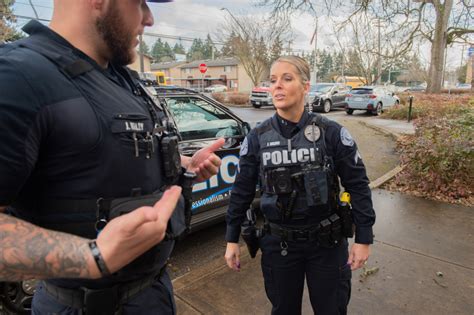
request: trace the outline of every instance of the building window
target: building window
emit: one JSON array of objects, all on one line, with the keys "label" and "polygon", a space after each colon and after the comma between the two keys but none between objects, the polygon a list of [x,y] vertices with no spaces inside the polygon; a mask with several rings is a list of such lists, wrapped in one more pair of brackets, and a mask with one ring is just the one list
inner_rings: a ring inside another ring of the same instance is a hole
[{"label": "building window", "polygon": [[190,74],[191,72],[191,68],[184,68],[184,73],[186,74]]},{"label": "building window", "polygon": [[231,66],[224,66],[224,72],[226,73],[231,72],[233,67]]}]

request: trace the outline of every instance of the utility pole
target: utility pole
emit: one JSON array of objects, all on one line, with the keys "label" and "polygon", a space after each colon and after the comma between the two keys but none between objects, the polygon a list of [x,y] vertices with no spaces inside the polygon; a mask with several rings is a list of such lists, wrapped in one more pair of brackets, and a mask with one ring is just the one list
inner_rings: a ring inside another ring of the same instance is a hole
[{"label": "utility pole", "polygon": [[318,70],[317,68],[318,58],[317,47],[318,27],[318,18],[316,15],[316,24],[315,29],[310,42],[310,46],[314,40],[314,50],[313,69],[313,74],[314,72],[313,80],[313,84],[316,84],[318,80],[317,79]]},{"label": "utility pole", "polygon": [[139,54],[140,72],[143,73],[144,71],[144,65],[143,48],[143,40],[142,35],[139,35]]}]

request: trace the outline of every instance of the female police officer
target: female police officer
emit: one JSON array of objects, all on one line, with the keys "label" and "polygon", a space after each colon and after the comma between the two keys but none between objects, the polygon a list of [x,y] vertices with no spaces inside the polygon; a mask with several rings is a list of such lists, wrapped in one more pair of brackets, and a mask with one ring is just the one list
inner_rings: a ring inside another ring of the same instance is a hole
[{"label": "female police officer", "polygon": [[[361,267],[369,257],[369,246],[373,241],[372,227],[375,219],[365,168],[353,139],[344,127],[319,115],[306,112],[304,108],[306,94],[309,89],[310,72],[308,63],[297,56],[283,56],[272,64],[270,77],[272,98],[277,113],[251,131],[241,146],[240,171],[235,181],[227,216],[226,249],[225,258],[228,266],[236,271],[240,269],[240,253],[238,239],[245,213],[253,199],[258,178],[262,189],[261,210],[265,218],[263,237],[259,240],[262,251],[262,268],[267,296],[273,305],[272,314],[301,314],[302,295],[306,276],[312,308],[319,314],[346,314],[350,295],[351,271]],[[355,226],[355,243],[348,253],[347,233],[341,233],[348,224],[352,227],[352,222],[344,222],[339,204],[339,177],[344,188],[352,196],[352,215]]]}]

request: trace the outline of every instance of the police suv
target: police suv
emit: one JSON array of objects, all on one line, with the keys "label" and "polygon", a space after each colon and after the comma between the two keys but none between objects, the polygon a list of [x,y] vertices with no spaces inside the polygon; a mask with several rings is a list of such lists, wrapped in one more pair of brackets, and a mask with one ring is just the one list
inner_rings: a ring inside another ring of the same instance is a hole
[{"label": "police suv", "polygon": [[[180,150],[182,154],[190,156],[195,152],[221,137],[227,139],[224,147],[215,153],[223,160],[219,172],[208,180],[194,185],[193,189],[192,218],[191,222],[192,230],[197,230],[222,220],[225,215],[230,197],[230,191],[238,171],[239,153],[241,143],[250,130],[249,124],[243,121],[226,107],[213,99],[193,90],[183,88],[162,86],[158,87],[146,86],[149,91],[160,98],[161,105],[167,108],[175,122],[181,137]],[[32,297],[36,284],[36,279],[14,283],[0,282],[0,314],[30,314]]]}]

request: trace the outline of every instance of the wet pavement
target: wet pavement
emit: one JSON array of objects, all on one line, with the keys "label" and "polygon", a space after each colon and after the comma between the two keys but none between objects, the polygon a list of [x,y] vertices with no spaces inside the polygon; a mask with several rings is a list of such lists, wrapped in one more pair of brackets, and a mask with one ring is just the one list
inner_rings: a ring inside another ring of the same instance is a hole
[{"label": "wet pavement", "polygon": [[[467,207],[448,204],[376,189],[373,193],[374,206],[377,213],[377,222],[374,227],[375,241],[366,271],[360,270],[353,273],[352,295],[349,310],[349,314],[474,314],[474,231],[474,209]],[[265,296],[259,258],[251,259],[243,248],[242,271],[237,274],[226,267],[223,258],[214,261],[179,278],[174,281],[175,291],[178,307],[178,314],[269,314],[271,307]],[[303,301],[303,314],[313,314],[306,291]]]},{"label": "wet pavement", "polygon": [[[349,307],[349,314],[474,314],[474,208],[448,204],[379,189],[374,189],[373,200],[378,219],[374,227],[375,241],[371,247],[372,253],[365,270],[358,270],[353,273],[351,301]],[[271,308],[265,294],[259,258],[251,259],[243,246],[241,260],[242,268],[240,273],[234,272],[227,268],[223,258],[217,259],[174,280],[175,294],[179,314],[270,314]],[[404,133],[413,133],[413,124],[370,117],[362,120],[364,125],[398,136]],[[303,301],[303,314],[313,314],[306,290]]]}]

